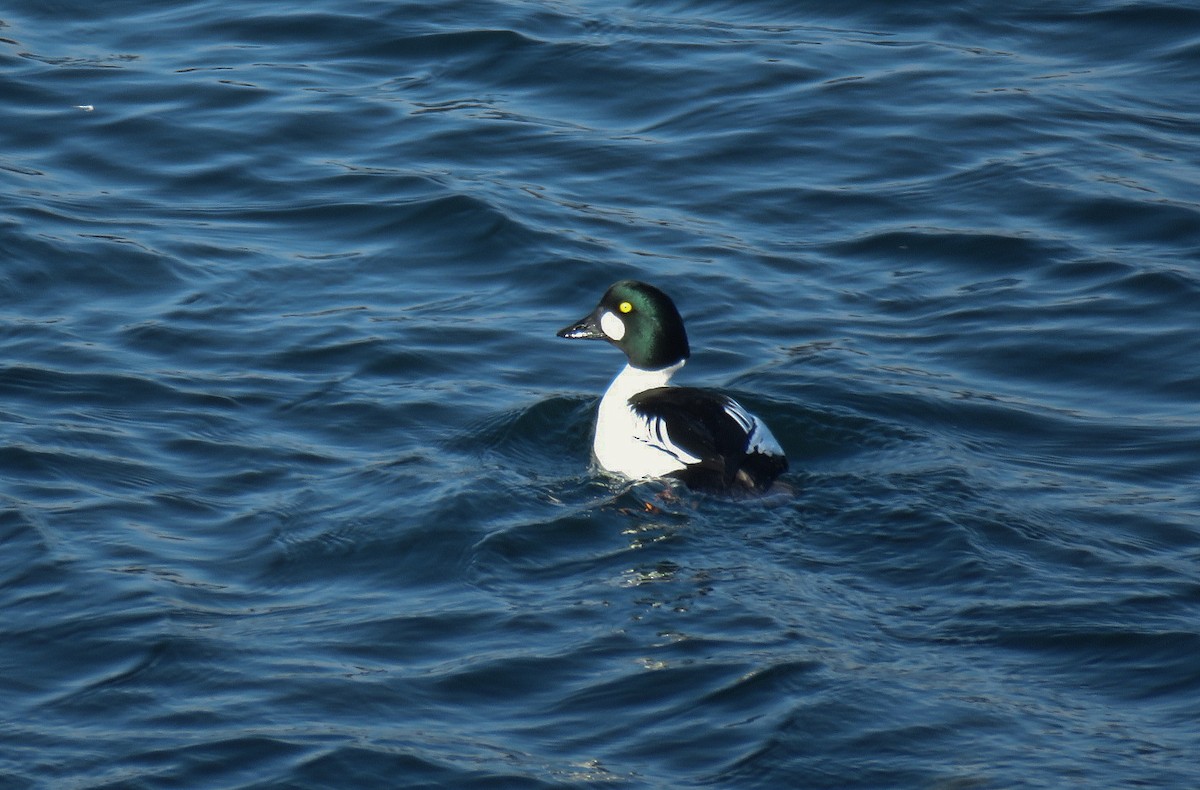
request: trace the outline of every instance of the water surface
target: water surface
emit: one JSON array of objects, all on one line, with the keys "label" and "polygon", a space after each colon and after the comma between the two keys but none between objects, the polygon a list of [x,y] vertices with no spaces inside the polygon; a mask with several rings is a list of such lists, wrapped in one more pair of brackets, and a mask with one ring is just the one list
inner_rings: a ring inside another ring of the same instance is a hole
[{"label": "water surface", "polygon": [[[11,5],[0,25],[0,636],[0,773],[5,787],[1187,787],[1200,783],[1200,570],[1200,334],[1199,12],[1188,3],[957,4],[952,10],[811,2],[394,2],[64,2]],[[723,387],[765,418],[791,458],[791,499],[733,503],[606,479],[588,465],[594,404],[623,361],[613,348],[559,341],[553,331],[587,311],[614,279],[651,280],[676,297],[695,351],[681,382]]]}]

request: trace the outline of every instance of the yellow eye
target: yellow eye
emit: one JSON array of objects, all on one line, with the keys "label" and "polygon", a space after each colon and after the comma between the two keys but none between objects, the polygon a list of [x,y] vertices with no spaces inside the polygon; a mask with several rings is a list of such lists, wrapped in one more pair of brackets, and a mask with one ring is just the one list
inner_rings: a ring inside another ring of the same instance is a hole
[{"label": "yellow eye", "polygon": [[620,312],[624,313],[628,313],[633,310],[633,306],[629,301],[624,301],[619,304],[619,308]]}]

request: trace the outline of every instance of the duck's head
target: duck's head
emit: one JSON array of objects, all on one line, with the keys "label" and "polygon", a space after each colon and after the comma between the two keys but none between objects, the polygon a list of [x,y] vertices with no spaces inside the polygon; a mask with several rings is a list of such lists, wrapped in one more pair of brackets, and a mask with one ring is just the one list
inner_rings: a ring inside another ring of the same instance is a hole
[{"label": "duck's head", "polygon": [[659,370],[686,360],[690,353],[684,324],[676,307],[668,296],[654,286],[634,280],[623,280],[611,286],[591,314],[557,332],[558,336],[570,339],[600,339],[610,341],[624,352],[633,367],[648,370]]}]

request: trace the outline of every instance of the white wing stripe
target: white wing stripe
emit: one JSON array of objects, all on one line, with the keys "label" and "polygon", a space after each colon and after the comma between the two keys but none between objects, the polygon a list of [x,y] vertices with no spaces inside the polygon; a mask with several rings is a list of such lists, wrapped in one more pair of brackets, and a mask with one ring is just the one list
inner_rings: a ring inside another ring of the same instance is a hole
[{"label": "white wing stripe", "polygon": [[699,463],[701,459],[692,455],[681,448],[671,440],[665,421],[660,417],[643,415],[631,407],[631,411],[638,429],[635,435],[637,439],[654,448],[669,454],[685,465]]},{"label": "white wing stripe", "polygon": [[740,425],[747,435],[746,447],[748,452],[756,452],[768,455],[783,455],[782,449],[767,427],[753,415],[748,412],[735,401],[731,400],[725,408],[726,412]]},{"label": "white wing stripe", "polygon": [[741,428],[748,436],[752,434],[757,424],[757,420],[747,412],[737,402],[730,400],[723,410],[736,421]]}]

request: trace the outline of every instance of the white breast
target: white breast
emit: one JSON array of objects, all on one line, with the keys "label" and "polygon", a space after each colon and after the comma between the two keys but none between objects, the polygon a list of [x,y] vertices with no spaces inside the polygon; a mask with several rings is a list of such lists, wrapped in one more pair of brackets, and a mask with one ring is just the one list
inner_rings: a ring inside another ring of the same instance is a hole
[{"label": "white breast", "polygon": [[604,469],[633,478],[660,477],[701,461],[671,443],[660,421],[647,419],[634,412],[629,403],[631,397],[646,390],[666,386],[672,374],[683,366],[682,361],[675,366],[657,371],[645,371],[627,365],[614,380],[601,400],[593,448],[597,459]]}]

